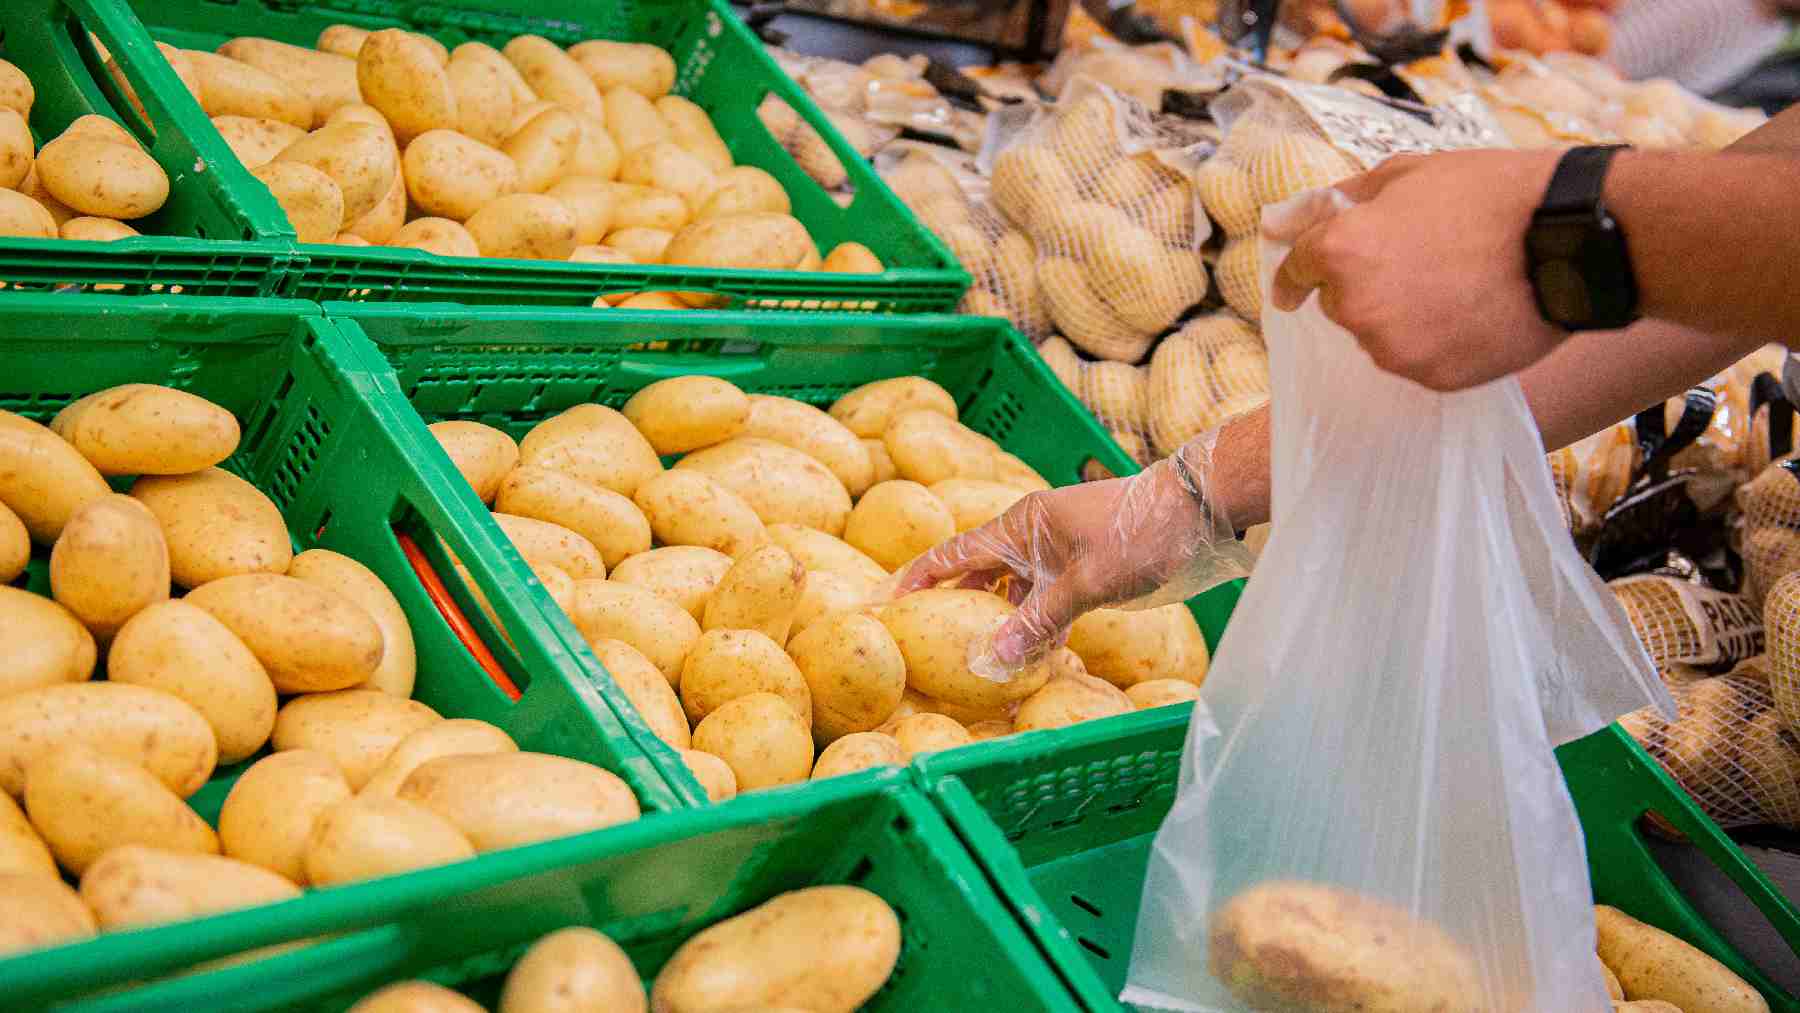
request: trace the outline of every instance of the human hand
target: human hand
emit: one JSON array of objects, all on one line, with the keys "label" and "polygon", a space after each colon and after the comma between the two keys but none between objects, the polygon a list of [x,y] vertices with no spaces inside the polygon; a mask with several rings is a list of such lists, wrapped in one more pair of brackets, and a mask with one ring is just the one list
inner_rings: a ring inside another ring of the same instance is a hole
[{"label": "human hand", "polygon": [[1181,601],[1216,584],[1249,574],[1250,557],[1209,489],[1214,432],[1196,438],[1178,452],[1199,495],[1189,489],[1171,457],[1136,475],[1031,494],[994,520],[937,546],[911,565],[896,588],[896,597],[958,578],[961,588],[988,588],[1008,576],[1007,593],[1018,609],[996,633],[991,650],[992,669],[978,674],[1004,678],[1037,661],[1061,644],[1075,618],[1097,607],[1148,608]]},{"label": "human hand", "polygon": [[1560,152],[1471,151],[1391,158],[1372,171],[1336,185],[1355,206],[1337,211],[1318,199],[1264,217],[1264,235],[1293,244],[1275,277],[1270,296],[1277,308],[1292,312],[1316,289],[1324,314],[1355,336],[1379,367],[1436,390],[1449,391],[1475,386],[1517,372],[1550,353],[1568,334],[1542,318],[1526,273],[1524,235],[1559,158]]}]

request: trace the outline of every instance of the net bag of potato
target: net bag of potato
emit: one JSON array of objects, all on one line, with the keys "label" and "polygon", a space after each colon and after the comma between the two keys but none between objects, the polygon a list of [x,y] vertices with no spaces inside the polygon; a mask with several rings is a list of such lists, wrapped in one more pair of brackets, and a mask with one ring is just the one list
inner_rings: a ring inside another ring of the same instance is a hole
[{"label": "net bag of potato", "polygon": [[1730,674],[1688,682],[1670,688],[1680,714],[1671,721],[1649,709],[1624,716],[1619,723],[1686,790],[1706,813],[1723,828],[1769,824],[1800,827],[1800,742],[1785,726],[1771,688],[1769,664],[1745,663]]},{"label": "net bag of potato", "polygon": [[[1583,833],[1551,750],[1667,695],[1607,589],[1580,558],[1562,526],[1532,415],[1515,380],[1442,395],[1380,371],[1348,334],[1325,319],[1315,299],[1292,315],[1264,307],[1272,371],[1273,530],[1214,662],[1204,693],[1220,734],[1189,733],[1177,799],[1152,848],[1125,1000],[1144,1008],[1176,1010],[1502,1010],[1538,1013],[1605,1013],[1611,1009],[1597,961]],[[1261,252],[1271,271],[1287,251],[1270,244]]]}]

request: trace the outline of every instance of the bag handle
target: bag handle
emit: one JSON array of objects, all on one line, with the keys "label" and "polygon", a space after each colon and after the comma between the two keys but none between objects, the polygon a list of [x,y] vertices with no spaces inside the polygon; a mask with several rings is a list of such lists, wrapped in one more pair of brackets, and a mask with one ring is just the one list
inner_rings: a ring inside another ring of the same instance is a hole
[{"label": "bag handle", "polygon": [[1793,451],[1793,435],[1796,410],[1779,379],[1766,370],[1756,375],[1751,384],[1749,416],[1753,427],[1755,417],[1764,406],[1769,407],[1769,439],[1771,460],[1785,457]]},{"label": "bag handle", "polygon": [[1683,412],[1672,434],[1666,431],[1664,405],[1660,402],[1641,411],[1635,418],[1635,427],[1644,460],[1643,470],[1654,482],[1665,478],[1672,458],[1695,443],[1709,426],[1717,408],[1717,393],[1704,386],[1690,389],[1686,394]]}]

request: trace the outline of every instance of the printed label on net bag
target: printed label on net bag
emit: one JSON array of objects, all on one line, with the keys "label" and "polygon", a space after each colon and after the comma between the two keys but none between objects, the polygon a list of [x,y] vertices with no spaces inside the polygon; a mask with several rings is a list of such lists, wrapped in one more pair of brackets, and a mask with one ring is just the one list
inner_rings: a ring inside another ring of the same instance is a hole
[{"label": "printed label on net bag", "polygon": [[1730,664],[1763,653],[1765,642],[1763,617],[1747,598],[1668,577],[1646,574],[1611,581],[1648,651],[1659,664],[1676,663],[1703,666]]}]

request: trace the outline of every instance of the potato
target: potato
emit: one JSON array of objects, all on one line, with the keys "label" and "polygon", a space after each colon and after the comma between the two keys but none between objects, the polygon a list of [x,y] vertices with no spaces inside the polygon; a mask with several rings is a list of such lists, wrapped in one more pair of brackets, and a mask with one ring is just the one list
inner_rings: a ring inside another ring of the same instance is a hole
[{"label": "potato", "polygon": [[370,994],[351,1007],[349,1013],[486,1013],[481,1005],[448,988],[426,981],[404,981],[389,985]]},{"label": "potato", "polygon": [[1063,727],[1084,721],[1124,714],[1136,709],[1132,700],[1110,682],[1093,676],[1076,675],[1055,679],[1021,702],[1013,720],[1015,731],[1026,731]]},{"label": "potato", "polygon": [[428,216],[415,219],[400,228],[385,244],[392,247],[418,249],[441,256],[454,257],[479,257],[481,253],[472,235],[459,223],[448,219]]},{"label": "potato", "polygon": [[731,768],[724,760],[712,754],[690,749],[678,750],[681,759],[706,793],[709,801],[718,802],[729,800],[739,794],[736,777]]},{"label": "potato", "polygon": [[1037,471],[1012,454],[1003,452],[992,456],[992,464],[994,471],[994,480],[1017,488],[1024,492],[1048,491],[1053,487]]},{"label": "potato", "polygon": [[76,617],[101,641],[109,640],[129,618],[154,603],[169,598],[169,553],[156,519],[143,505],[127,496],[112,493],[75,511],[53,549],[50,561],[50,581],[54,599]]},{"label": "potato", "polygon": [[604,1010],[610,1013],[645,1013],[648,1004],[641,983],[628,955],[606,936],[587,926],[571,926],[540,937],[520,958],[508,974],[500,998],[499,1013],[577,1013],[584,1010]]},{"label": "potato", "polygon": [[814,529],[793,524],[772,524],[767,529],[770,540],[786,549],[811,573],[820,571],[836,573],[871,586],[879,584],[889,577],[888,571],[861,551],[838,538]]},{"label": "potato", "polygon": [[1628,1000],[1660,999],[1686,1010],[1705,1010],[1720,1013],[1767,1013],[1767,1001],[1746,982],[1707,954],[1669,933],[1635,919],[1616,908],[1596,904],[1597,946],[1600,958],[1616,975]]},{"label": "potato", "polygon": [[574,114],[560,107],[553,107],[538,114],[504,140],[500,149],[517,165],[519,174],[518,190],[529,193],[541,193],[570,173],[582,138],[581,124]]},{"label": "potato", "polygon": [[807,627],[821,618],[834,612],[858,609],[869,603],[873,593],[873,585],[865,581],[828,571],[812,571],[807,573],[800,599],[796,605],[790,630],[789,645]]},{"label": "potato", "polygon": [[783,697],[770,692],[754,692],[729,700],[701,720],[692,733],[694,749],[720,757],[732,769],[740,793],[804,781],[811,773],[814,745],[806,723]]},{"label": "potato", "polygon": [[928,486],[953,478],[992,479],[994,473],[992,448],[974,432],[934,411],[909,411],[895,418],[882,437],[901,477]]},{"label": "potato", "polygon": [[110,242],[142,235],[135,229],[115,219],[86,216],[65,221],[59,229],[59,237],[66,240]]},{"label": "potato", "polygon": [[1151,610],[1097,609],[1078,618],[1070,629],[1068,645],[1081,658],[1087,671],[1123,689],[1148,680],[1177,679],[1201,686],[1209,664],[1205,641],[1191,612],[1184,605],[1174,604]]},{"label": "potato", "polygon": [[597,89],[604,93],[618,87],[627,88],[650,100],[660,99],[669,94],[675,78],[674,60],[664,49],[650,44],[589,40],[570,47],[567,53],[588,75]]},{"label": "potato", "polygon": [[389,189],[401,163],[387,128],[356,121],[342,121],[316,130],[279,153],[271,164],[294,163],[309,166],[329,176],[338,187],[344,202],[343,221],[355,220],[375,209]]},{"label": "potato", "polygon": [[326,126],[347,123],[360,123],[378,128],[397,151],[399,146],[386,117],[371,105],[360,102],[340,107],[327,116],[325,122]]},{"label": "potato", "polygon": [[[666,95],[655,100],[654,107],[667,126],[672,141],[699,161],[712,174],[724,173],[733,168],[733,159],[730,150],[703,109],[686,98],[673,95]],[[787,211],[787,207],[767,209]]]},{"label": "potato", "polygon": [[499,484],[493,507],[499,512],[558,524],[588,540],[600,552],[605,570],[610,571],[626,558],[649,550],[652,543],[652,525],[632,500],[605,487],[585,483],[558,472],[539,467],[524,466],[512,469]]},{"label": "potato", "polygon": [[[577,246],[570,254],[569,263],[633,264],[637,261],[626,251],[610,247],[590,244]],[[611,304],[606,301],[606,296],[595,297],[592,308],[611,308]]]},{"label": "potato", "polygon": [[204,610],[184,601],[163,601],[139,611],[119,630],[108,654],[108,677],[111,682],[141,686],[166,693],[191,705],[207,722],[214,733],[220,763],[234,763],[253,755],[269,739],[275,720],[278,699],[268,674],[249,649],[228,628]]},{"label": "potato", "polygon": [[71,516],[80,508],[109,494],[110,490],[98,471],[73,447],[49,429],[13,413],[0,411],[0,501],[23,523],[34,541],[48,546],[59,537]]},{"label": "potato", "polygon": [[845,242],[832,249],[822,261],[822,270],[835,273],[859,273],[878,274],[885,271],[885,267],[878,257],[863,244],[852,242]]},{"label": "potato", "polygon": [[813,707],[812,726],[816,740],[828,743],[848,734],[873,730],[883,724],[898,707],[906,687],[906,662],[892,636],[876,617],[857,612],[841,611],[825,615],[796,635],[788,648],[808,687]]},{"label": "potato", "polygon": [[768,439],[805,453],[830,469],[853,497],[860,497],[873,483],[873,465],[859,439],[839,422],[819,409],[794,399],[752,394],[749,398],[750,413],[741,435]]},{"label": "potato", "polygon": [[583,536],[559,524],[501,513],[494,513],[494,520],[523,556],[545,560],[577,579],[606,579],[606,569],[598,549]]},{"label": "potato", "polygon": [[617,178],[622,157],[617,145],[603,123],[577,115],[578,139],[569,168],[569,175],[600,181],[609,181]]},{"label": "potato", "polygon": [[768,539],[766,528],[753,509],[733,492],[697,471],[670,470],[640,485],[635,498],[636,506],[648,520],[649,529],[663,545],[688,545],[704,547],[735,557],[766,543]]},{"label": "potato", "polygon": [[752,437],[740,437],[687,455],[675,466],[679,470],[697,470],[734,492],[749,505],[766,525],[790,523],[811,527],[834,536],[842,535],[851,507],[849,493],[828,469],[804,454],[770,440]]},{"label": "potato", "polygon": [[347,56],[290,45],[265,38],[244,37],[230,40],[217,48],[218,55],[252,66],[281,80],[297,93],[312,98],[315,125],[323,122],[330,113],[343,106],[361,102],[356,59]]},{"label": "potato", "polygon": [[702,375],[688,375],[657,381],[639,390],[624,405],[623,414],[645,437],[659,454],[681,454],[722,443],[742,434],[751,416],[751,399],[729,381]]},{"label": "potato", "polygon": [[956,401],[944,388],[925,378],[913,376],[890,379],[867,384],[847,393],[831,406],[829,413],[859,437],[867,439],[882,439],[893,421],[908,412],[921,411],[934,412],[952,421],[958,418]]},{"label": "potato", "polygon": [[478,851],[497,850],[588,831],[638,819],[641,810],[631,790],[621,778],[595,765],[563,757],[537,753],[519,752],[439,757],[420,765],[401,785],[397,798],[414,801],[436,812],[462,831]]},{"label": "potato", "polygon": [[477,42],[467,42],[460,45],[451,54],[451,63],[460,60],[479,63],[492,67],[496,76],[503,81],[515,107],[522,107],[539,100],[539,96],[533,91],[510,61],[499,51],[485,44]]},{"label": "potato", "polygon": [[427,807],[406,799],[381,796],[357,796],[329,806],[318,816],[308,840],[304,859],[308,882],[318,887],[369,879],[463,860],[475,856],[474,846],[455,826]]},{"label": "potato", "polygon": [[36,146],[24,116],[17,111],[9,108],[0,107],[0,189],[16,189],[30,173],[33,165]]},{"label": "potato", "polygon": [[91,676],[97,659],[94,637],[75,615],[53,600],[22,589],[0,586],[0,626],[10,634],[0,640],[0,697],[40,687],[83,681]]},{"label": "potato", "polygon": [[517,752],[517,746],[505,731],[487,722],[473,719],[449,719],[425,726],[402,738],[377,771],[362,788],[360,794],[393,796],[408,776],[423,763],[444,756]]},{"label": "potato", "polygon": [[896,570],[957,533],[956,523],[949,509],[924,486],[915,482],[896,480],[875,486],[860,500],[850,515],[844,534],[847,543],[868,555],[885,569]]},{"label": "potato", "polygon": [[611,225],[614,230],[633,228],[649,228],[672,233],[689,223],[691,214],[685,202],[677,195],[634,184],[612,183],[608,186],[614,198],[614,213]]},{"label": "potato", "polygon": [[81,896],[95,914],[101,928],[113,931],[184,920],[234,909],[272,903],[297,897],[302,893],[294,883],[266,869],[227,857],[133,844],[109,851],[91,866],[81,880]]},{"label": "potato", "polygon": [[484,256],[521,259],[566,260],[575,246],[575,218],[559,200],[538,194],[507,194],[484,205],[464,223]]},{"label": "potato", "polygon": [[514,115],[505,132],[509,136],[523,129],[528,123],[539,115],[550,110],[561,108],[555,103],[545,100],[535,100],[516,106]]},{"label": "potato", "polygon": [[1012,721],[1008,719],[989,719],[968,724],[966,728],[972,742],[980,742],[1009,736],[1015,733]]},{"label": "potato", "polygon": [[718,171],[714,187],[693,215],[695,220],[707,220],[753,213],[791,213],[790,198],[771,174],[753,166],[739,166]]},{"label": "potato", "polygon": [[310,129],[315,121],[313,102],[310,96],[264,70],[216,54],[193,50],[181,50],[180,54],[191,68],[200,85],[198,100],[208,117],[235,116],[278,120],[303,130]]},{"label": "potato", "polygon": [[265,184],[288,219],[300,242],[319,243],[332,241],[346,223],[343,194],[335,182],[324,173],[305,165],[274,161],[251,170],[251,174]]},{"label": "potato", "polygon": [[656,310],[661,311],[682,311],[690,308],[686,303],[677,298],[674,293],[660,292],[647,292],[628,297],[617,306],[622,309]]},{"label": "potato", "polygon": [[790,553],[776,545],[762,545],[743,554],[721,579],[706,605],[702,623],[704,629],[752,629],[762,632],[778,645],[785,645],[789,636],[793,615],[800,599],[806,578],[806,571]]},{"label": "potato", "polygon": [[350,787],[360,792],[406,736],[442,721],[436,711],[417,701],[397,698],[374,690],[355,689],[302,695],[291,699],[279,709],[271,743],[276,750],[313,749],[331,758],[343,772]]},{"label": "potato", "polygon": [[877,730],[894,738],[899,745],[903,756],[908,760],[920,755],[956,748],[973,742],[966,728],[952,717],[937,713],[925,712],[892,719],[882,724]]},{"label": "potato", "polygon": [[625,183],[647,186],[679,195],[693,213],[703,206],[718,182],[704,161],[671,141],[659,141],[639,146],[623,154],[619,167],[619,179]]},{"label": "potato", "polygon": [[812,781],[841,776],[880,766],[903,766],[906,762],[906,756],[898,741],[888,734],[871,731],[863,731],[846,735],[829,744],[820,754],[811,774]]},{"label": "potato", "polygon": [[[602,241],[602,248],[615,250],[625,255],[631,263],[653,264],[660,263],[673,234],[661,230],[642,228],[624,228],[610,231]],[[687,309],[686,303],[676,302],[668,308]],[[647,293],[636,298],[659,294]],[[623,308],[633,308],[627,301]],[[646,308],[664,308],[659,306]]]},{"label": "potato", "polygon": [[785,893],[743,914],[718,923],[687,940],[655,977],[651,1006],[660,1013],[690,1013],[737,1008],[756,1003],[791,1006],[821,1013],[847,1013],[860,1007],[885,984],[899,957],[902,930],[896,914],[878,895],[854,886],[817,886]]},{"label": "potato", "polygon": [[778,270],[794,269],[810,251],[816,253],[804,226],[788,214],[760,212],[734,215],[695,222],[675,233],[664,256],[665,263],[710,268]]},{"label": "potato", "polygon": [[28,117],[35,100],[35,89],[29,78],[13,64],[0,58],[0,108],[12,109],[24,117]]},{"label": "potato", "polygon": [[1613,971],[1596,957],[1596,962],[1600,965],[1605,981],[1609,997],[1615,1004],[1624,1001],[1624,994],[1622,986]]},{"label": "potato", "polygon": [[97,932],[97,924],[92,913],[73,889],[56,877],[36,873],[0,872],[0,896],[7,897],[7,903],[0,907],[0,956],[67,943],[94,936]]},{"label": "potato", "polygon": [[640,147],[672,140],[672,132],[649,99],[633,90],[622,86],[616,86],[605,91],[603,97],[605,112],[601,119],[618,145],[623,157]]},{"label": "potato", "polygon": [[382,657],[372,676],[357,688],[374,689],[402,698],[410,697],[416,680],[416,647],[405,612],[394,595],[374,572],[350,557],[326,549],[312,549],[297,555],[287,571],[289,576],[342,596],[367,612],[381,631],[383,643]]},{"label": "potato", "polygon": [[559,47],[545,39],[534,35],[523,35],[512,38],[501,52],[517,70],[528,86],[541,98],[552,102],[582,116],[601,122],[607,122],[607,112],[599,91],[582,67]]},{"label": "potato", "polygon": [[342,243],[345,236],[354,237],[374,246],[388,243],[398,234],[406,222],[408,196],[404,172],[396,172],[389,188],[376,208],[363,217],[345,223],[338,239]]},{"label": "potato", "polygon": [[[9,584],[24,572],[30,561],[31,549],[30,534],[16,513],[0,501],[0,585]],[[5,662],[0,660],[0,670],[5,670]],[[4,688],[0,688],[0,693],[5,693]]]},{"label": "potato", "polygon": [[150,384],[128,384],[93,393],[67,405],[53,418],[50,428],[74,446],[103,475],[157,474],[178,475],[203,470],[223,461],[236,450],[241,432],[233,415],[211,402],[186,392]]},{"label": "potato", "polygon": [[1145,710],[1199,700],[1199,688],[1192,683],[1177,679],[1157,679],[1140,682],[1126,688],[1125,694],[1136,710]]},{"label": "potato", "polygon": [[1027,494],[1023,489],[998,481],[956,478],[941,481],[929,487],[932,495],[948,508],[954,520],[956,532],[960,534],[978,527],[998,517]]},{"label": "potato", "polygon": [[217,748],[210,726],[198,711],[173,695],[126,683],[92,682],[39,687],[0,697],[0,788],[17,798],[24,789],[26,767],[51,746],[87,746],[120,760],[144,768],[182,799],[204,787],[216,764]]},{"label": "potato", "polygon": [[620,640],[600,639],[591,645],[593,651],[649,729],[674,749],[685,752],[690,746],[690,727],[680,702],[669,682],[651,661],[635,648]]},{"label": "potato", "polygon": [[369,611],[341,590],[331,590],[285,575],[256,573],[223,578],[200,585],[183,600],[210,613],[234,633],[256,655],[280,693],[301,693],[344,689],[365,683],[375,676],[386,652],[383,631]]},{"label": "potato", "polygon": [[445,66],[424,37],[397,29],[386,29],[370,33],[357,54],[357,79],[363,101],[380,111],[389,123],[402,147],[421,135],[435,129],[454,129],[460,121],[455,92]]},{"label": "potato", "polygon": [[255,762],[238,778],[223,803],[218,818],[218,834],[223,852],[229,857],[267,869],[301,886],[309,882],[304,862],[307,846],[314,825],[325,810],[353,796],[352,790],[335,762],[323,753],[308,749],[294,749],[271,754]]},{"label": "potato", "polygon": [[614,582],[642,587],[682,607],[700,621],[715,590],[732,565],[731,557],[710,549],[691,546],[672,546],[652,550],[630,557],[611,575]]},{"label": "potato", "polygon": [[772,640],[756,630],[712,629],[703,634],[684,660],[679,686],[683,708],[690,722],[695,724],[731,700],[754,693],[771,693],[779,696],[808,727],[812,720],[812,703],[806,681],[790,657]]},{"label": "potato", "polygon": [[520,191],[520,170],[506,152],[449,129],[434,129],[421,133],[406,145],[402,163],[406,192],[413,204],[428,215],[463,221],[475,215],[481,208],[506,195]]},{"label": "potato", "polygon": [[495,51],[477,42],[457,47],[445,69],[455,98],[458,118],[455,127],[460,133],[485,145],[497,147],[505,140],[518,106],[509,79],[496,63],[482,57],[481,51],[485,50],[508,69],[513,70]]},{"label": "potato", "polygon": [[60,875],[49,848],[22,810],[10,795],[0,792],[0,878],[21,874],[42,875],[54,878]]},{"label": "potato", "polygon": [[24,809],[61,867],[78,877],[106,851],[128,844],[157,844],[173,850],[216,854],[220,847],[213,829],[151,773],[140,766],[73,741],[40,751],[25,768]]},{"label": "potato", "polygon": [[641,588],[604,581],[587,580],[576,583],[575,607],[569,616],[585,640],[591,644],[604,639],[621,640],[643,653],[673,686],[680,681],[684,659],[701,636],[700,625],[684,609]]},{"label": "potato", "polygon": [[882,609],[880,616],[906,659],[909,685],[927,695],[952,705],[973,708],[991,714],[1040,690],[1050,676],[1047,667],[1041,664],[1029,667],[1007,683],[992,682],[968,670],[970,659],[993,634],[1013,609],[1005,600],[981,590],[926,590],[907,595]]},{"label": "potato", "polygon": [[0,236],[11,236],[27,238],[58,238],[59,223],[44,205],[22,192],[0,189]]},{"label": "potato", "polygon": [[544,193],[562,202],[576,219],[576,241],[583,246],[596,244],[611,231],[617,200],[611,185],[603,179],[589,175],[569,175],[551,185]]}]

